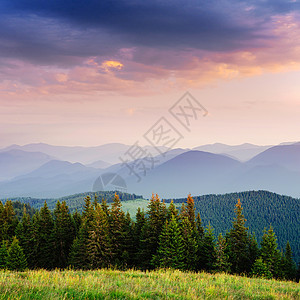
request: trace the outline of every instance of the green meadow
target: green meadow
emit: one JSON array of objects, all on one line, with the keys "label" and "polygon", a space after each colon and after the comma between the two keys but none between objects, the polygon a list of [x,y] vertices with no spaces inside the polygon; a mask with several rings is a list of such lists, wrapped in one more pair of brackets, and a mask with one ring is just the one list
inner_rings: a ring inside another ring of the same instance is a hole
[{"label": "green meadow", "polygon": [[215,274],[201,273],[183,272],[175,270],[162,270],[145,272],[132,270],[120,271],[106,269],[100,270],[88,271],[59,270],[49,271],[41,270],[20,272],[0,271],[0,299],[97,299],[300,299],[300,285],[294,282],[281,281],[235,276],[222,273]]}]

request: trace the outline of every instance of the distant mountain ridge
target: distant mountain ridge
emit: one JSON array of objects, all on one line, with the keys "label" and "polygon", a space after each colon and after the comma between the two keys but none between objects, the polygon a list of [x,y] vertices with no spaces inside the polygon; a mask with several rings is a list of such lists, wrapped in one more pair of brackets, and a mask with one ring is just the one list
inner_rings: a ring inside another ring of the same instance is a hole
[{"label": "distant mountain ridge", "polygon": [[[115,173],[122,177],[126,183],[128,192],[138,193],[146,197],[155,190],[165,198],[176,197],[182,197],[187,191],[196,194],[225,193],[265,189],[270,191],[295,197],[300,197],[300,143],[285,143],[267,149],[246,162],[242,162],[225,154],[217,154],[203,151],[186,149],[172,149],[164,154],[153,157],[152,166],[150,159],[129,161],[125,164],[119,160],[117,164],[111,165],[102,160],[98,163],[103,165],[108,164],[107,168],[92,167],[98,164],[90,164],[74,163],[53,158],[47,154],[13,149],[5,151],[0,150],[0,175],[2,171],[2,182],[0,179],[0,197],[24,196],[39,197],[59,197],[74,193],[78,193],[93,189],[94,183],[99,176],[108,173]],[[247,149],[256,145],[244,144],[240,147]],[[21,154],[21,163],[16,163],[18,161],[16,153]],[[224,145],[218,143],[219,150],[224,150]],[[10,160],[6,158],[8,154],[13,155]],[[107,152],[113,144],[109,144],[107,148]],[[42,144],[42,148],[49,145]]]}]

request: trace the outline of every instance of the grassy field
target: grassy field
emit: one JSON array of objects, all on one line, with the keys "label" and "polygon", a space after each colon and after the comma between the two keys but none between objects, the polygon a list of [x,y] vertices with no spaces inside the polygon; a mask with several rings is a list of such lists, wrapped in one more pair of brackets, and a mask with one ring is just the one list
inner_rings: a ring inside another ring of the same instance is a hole
[{"label": "grassy field", "polygon": [[4,271],[0,271],[0,299],[120,299],[300,299],[300,289],[299,284],[292,282],[282,282],[273,280],[253,279],[223,274],[217,274],[213,275],[205,273],[186,273],[178,271],[160,271],[144,272],[131,270],[127,271],[100,270],[96,271],[41,271],[14,272]]}]

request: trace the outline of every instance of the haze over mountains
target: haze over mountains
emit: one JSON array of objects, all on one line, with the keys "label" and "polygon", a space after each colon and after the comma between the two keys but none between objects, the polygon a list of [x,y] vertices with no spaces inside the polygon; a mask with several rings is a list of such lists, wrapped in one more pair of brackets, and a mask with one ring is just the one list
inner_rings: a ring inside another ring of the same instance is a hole
[{"label": "haze over mountains", "polygon": [[[248,144],[233,146],[221,144],[205,145],[190,149],[173,149],[160,156],[153,147],[143,147],[144,151],[150,152],[154,157],[147,157],[129,161],[127,165],[122,164],[119,158],[123,156],[132,146],[114,143],[95,147],[71,147],[55,146],[44,144],[31,144],[23,146],[13,145],[0,150],[0,198],[24,196],[37,197],[58,197],[92,190],[94,182],[101,174],[110,173],[115,173],[122,177],[126,183],[126,190],[131,193],[140,194],[147,198],[154,192],[165,198],[185,197],[188,192],[197,195],[213,193],[224,193],[263,189],[295,197],[300,197],[300,143],[286,143],[275,146],[260,146]],[[162,146],[159,150],[166,151]]]}]

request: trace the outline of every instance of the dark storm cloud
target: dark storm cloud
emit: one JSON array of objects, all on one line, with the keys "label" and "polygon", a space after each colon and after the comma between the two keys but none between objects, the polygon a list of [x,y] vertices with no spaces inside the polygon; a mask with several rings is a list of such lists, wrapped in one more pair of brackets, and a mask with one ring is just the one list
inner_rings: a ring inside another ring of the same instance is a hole
[{"label": "dark storm cloud", "polygon": [[3,0],[0,5],[0,55],[28,59],[37,63],[58,63],[73,64],[79,59],[93,55],[113,55],[117,53],[118,49],[126,47],[149,47],[157,49],[170,49],[174,50],[197,49],[223,52],[251,47],[262,46],[265,40],[273,37],[267,34],[268,20],[272,15],[288,13],[299,8],[299,4],[295,2],[273,0],[265,1],[237,1],[233,0],[213,1],[187,1],[182,0],[166,1],[157,1],[117,0],[113,1],[77,0]]}]

